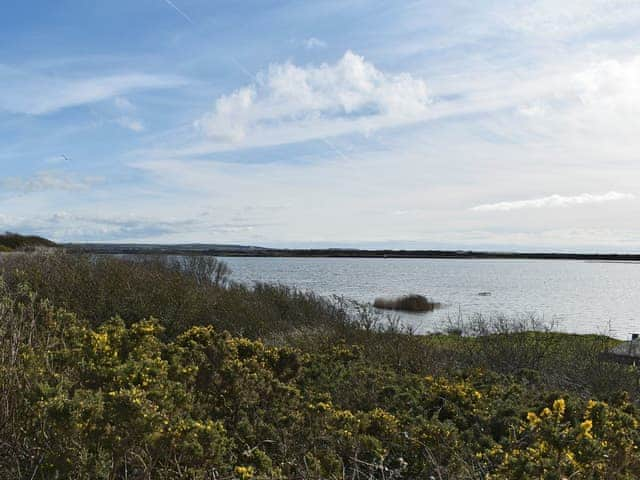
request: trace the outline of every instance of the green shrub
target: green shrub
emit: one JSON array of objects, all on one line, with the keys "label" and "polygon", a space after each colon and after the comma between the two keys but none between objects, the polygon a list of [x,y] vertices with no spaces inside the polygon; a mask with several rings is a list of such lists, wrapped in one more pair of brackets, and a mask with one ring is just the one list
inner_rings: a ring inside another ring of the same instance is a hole
[{"label": "green shrub", "polygon": [[118,314],[127,324],[152,316],[158,318],[165,328],[167,336],[172,337],[195,325],[213,325],[220,329],[252,338],[258,338],[304,326],[327,326],[346,322],[346,317],[342,311],[329,302],[310,294],[298,292],[282,286],[258,285],[252,288],[236,284],[228,285],[228,267],[213,257],[190,257],[184,260],[153,256],[136,256],[126,257],[75,255],[58,252],[26,254],[0,258],[0,269],[7,283],[13,287],[24,282],[57,305],[75,312],[96,326]]}]

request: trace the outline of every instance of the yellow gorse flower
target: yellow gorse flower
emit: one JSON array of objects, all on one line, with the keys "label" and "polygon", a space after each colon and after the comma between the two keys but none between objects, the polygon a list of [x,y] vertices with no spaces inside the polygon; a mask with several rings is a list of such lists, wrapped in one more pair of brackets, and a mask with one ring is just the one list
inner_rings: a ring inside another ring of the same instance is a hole
[{"label": "yellow gorse flower", "polygon": [[529,423],[532,427],[536,426],[542,422],[541,418],[533,412],[528,412],[527,415],[527,419]]},{"label": "yellow gorse flower", "polygon": [[239,466],[235,467],[235,474],[242,480],[248,480],[254,477],[254,468],[251,466],[246,467],[244,466]]},{"label": "yellow gorse flower", "polygon": [[555,400],[553,404],[553,411],[559,416],[563,416],[565,412],[566,405],[564,399],[560,398],[560,399]]},{"label": "yellow gorse flower", "polygon": [[581,431],[580,436],[584,438],[592,439],[593,437],[592,430],[593,424],[592,420],[588,419],[587,419],[580,424],[580,429]]}]

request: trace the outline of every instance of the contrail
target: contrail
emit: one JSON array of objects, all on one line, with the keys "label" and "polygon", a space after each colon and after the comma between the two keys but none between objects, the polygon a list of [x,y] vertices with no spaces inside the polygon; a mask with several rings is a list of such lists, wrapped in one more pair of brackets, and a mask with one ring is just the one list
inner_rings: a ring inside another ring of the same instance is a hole
[{"label": "contrail", "polygon": [[[195,26],[195,23],[189,15],[188,15],[170,0],[163,0],[190,23]],[[247,77],[253,81],[255,78],[238,60],[233,57],[230,58],[234,63]]]},{"label": "contrail", "polygon": [[231,56],[231,60],[252,82],[256,79],[255,78],[235,57]]},{"label": "contrail", "polygon": [[183,17],[190,23],[195,26],[195,22],[184,12],[179,8],[170,0],[164,0],[166,3],[174,9]]}]

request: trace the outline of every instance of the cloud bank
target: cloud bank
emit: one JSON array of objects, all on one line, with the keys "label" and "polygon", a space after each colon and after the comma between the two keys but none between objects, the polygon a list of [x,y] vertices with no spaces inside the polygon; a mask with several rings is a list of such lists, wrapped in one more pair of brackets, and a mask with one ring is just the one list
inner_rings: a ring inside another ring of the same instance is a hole
[{"label": "cloud bank", "polygon": [[212,235],[222,235],[240,232],[249,232],[257,225],[239,220],[226,222],[215,222],[203,214],[187,218],[180,218],[161,216],[149,216],[132,214],[118,216],[58,211],[45,215],[35,215],[27,217],[11,216],[0,214],[0,229],[44,235],[57,241],[142,241],[164,236],[169,236],[182,233],[186,231],[202,231]]},{"label": "cloud bank", "polygon": [[594,204],[613,201],[626,200],[631,200],[637,198],[633,194],[611,191],[604,194],[593,194],[585,193],[574,196],[562,196],[556,194],[544,197],[534,199],[517,201],[510,201],[479,205],[471,208],[474,211],[507,211],[532,208],[541,208],[566,207],[575,205]]}]

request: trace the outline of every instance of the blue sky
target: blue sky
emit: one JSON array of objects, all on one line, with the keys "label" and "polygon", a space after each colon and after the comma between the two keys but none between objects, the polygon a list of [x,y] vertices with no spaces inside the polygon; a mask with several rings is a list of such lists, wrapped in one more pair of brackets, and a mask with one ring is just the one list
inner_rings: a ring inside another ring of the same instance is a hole
[{"label": "blue sky", "polygon": [[198,0],[26,1],[3,5],[0,32],[0,229],[42,234],[60,241],[194,242],[295,246],[333,246],[625,251],[639,250],[640,176],[640,3],[626,0],[394,2],[372,1],[211,1]]}]

